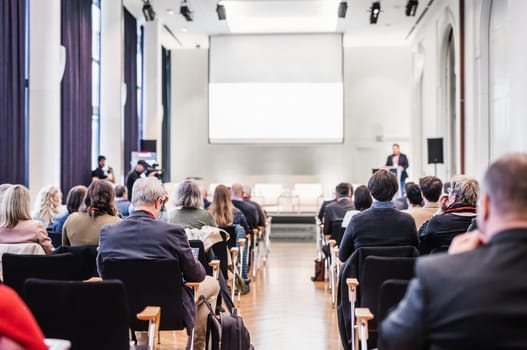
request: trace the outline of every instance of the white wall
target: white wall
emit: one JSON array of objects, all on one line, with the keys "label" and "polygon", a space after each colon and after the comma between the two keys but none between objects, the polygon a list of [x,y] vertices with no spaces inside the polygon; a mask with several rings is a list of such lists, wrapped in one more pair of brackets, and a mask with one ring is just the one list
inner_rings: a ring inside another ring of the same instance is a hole
[{"label": "white wall", "polygon": [[230,183],[238,181],[250,184],[259,183],[280,183],[291,189],[295,183],[322,183],[332,187],[339,181],[350,181],[354,183],[365,183],[371,173],[371,168],[383,165],[394,141],[400,143],[403,151],[412,159],[412,150],[409,145],[411,114],[411,53],[409,47],[374,48],[347,47],[344,52],[345,114],[345,141],[341,144],[322,144],[287,146],[271,145],[267,146],[251,145],[212,145],[208,143],[208,51],[203,49],[172,50],[172,143],[173,147],[171,169],[172,181],[178,181],[187,176],[199,176],[209,183]]}]

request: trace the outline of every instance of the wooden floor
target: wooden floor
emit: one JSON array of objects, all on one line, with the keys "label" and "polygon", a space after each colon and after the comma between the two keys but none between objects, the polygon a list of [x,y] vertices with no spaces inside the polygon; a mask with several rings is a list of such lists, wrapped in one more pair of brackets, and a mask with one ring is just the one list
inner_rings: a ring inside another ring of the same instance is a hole
[{"label": "wooden floor", "polygon": [[[251,334],[251,341],[257,350],[282,350],[298,349],[337,350],[341,348],[338,336],[337,316],[335,310],[331,308],[330,295],[324,282],[313,283],[309,278],[313,273],[313,259],[315,255],[315,242],[272,242],[271,252],[268,261],[267,266],[263,267],[251,283],[251,292],[241,297],[240,313]],[[155,348],[159,350],[178,349],[184,349],[186,338],[185,332],[167,332],[161,332],[161,344]]]}]

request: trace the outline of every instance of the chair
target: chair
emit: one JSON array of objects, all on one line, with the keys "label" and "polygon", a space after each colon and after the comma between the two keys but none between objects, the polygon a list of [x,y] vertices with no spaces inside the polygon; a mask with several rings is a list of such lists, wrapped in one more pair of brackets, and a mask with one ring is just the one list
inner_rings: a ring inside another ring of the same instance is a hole
[{"label": "chair", "polygon": [[98,246],[94,245],[88,245],[84,246],[61,246],[57,248],[54,252],[54,254],[69,253],[73,254],[74,258],[74,280],[86,280],[92,277],[97,277],[98,275],[96,262]]},{"label": "chair", "polygon": [[191,248],[196,248],[199,250],[198,253],[198,259],[199,261],[205,269],[207,275],[212,275],[212,269],[210,265],[208,264],[208,260],[204,249],[204,245],[202,241],[200,240],[189,240],[189,244]]},{"label": "chair", "polygon": [[350,303],[350,299],[355,300],[360,300],[360,288],[354,288],[356,294],[353,298],[349,296],[347,278],[356,279],[361,283],[361,273],[363,266],[364,260],[369,256],[404,257],[416,257],[420,254],[414,246],[389,246],[387,247],[362,247],[356,250],[347,260],[341,270],[339,278],[339,282],[337,298],[337,309],[339,332],[342,344],[345,350],[352,349],[353,329],[351,326],[351,315],[354,314],[354,304]]},{"label": "chair", "polygon": [[[134,331],[144,331],[148,329],[148,324],[133,317],[137,313],[149,305],[161,306],[161,316],[158,330],[181,330],[187,327],[184,318],[184,313],[182,293],[184,293],[183,280],[178,258],[172,259],[148,260],[119,260],[111,259],[105,260],[104,265],[103,279],[118,279],[122,281],[126,289],[130,314],[129,325],[135,338]],[[193,287],[197,288],[198,283],[192,283]],[[195,330],[191,329],[192,336]]]},{"label": "chair", "polygon": [[[4,283],[14,289],[20,296],[25,301],[24,282],[29,278],[37,278],[49,280],[72,280],[74,275],[73,263],[74,259],[73,255],[68,253],[64,254],[50,255],[33,255],[5,253],[2,260],[4,279]],[[47,301],[54,306],[55,298]]]},{"label": "chair", "polygon": [[407,289],[410,282],[409,280],[395,279],[389,279],[384,282],[381,287],[380,294],[378,309],[378,316],[379,322],[383,321],[389,314],[399,303],[404,297]]},{"label": "chair", "polygon": [[[227,236],[224,232],[220,231],[224,241],[214,244],[211,248],[215,256],[220,262],[220,268],[222,272],[225,279],[229,279],[228,278],[229,252]],[[229,238],[232,233],[226,230],[229,234]]]},{"label": "chair", "polygon": [[[72,342],[72,350],[130,350],[128,323],[129,313],[124,285],[119,281],[86,282],[74,281],[55,281],[35,279],[28,279],[26,285],[27,303],[46,337],[66,339]],[[49,303],[50,299],[54,300],[54,303]]]},{"label": "chair", "polygon": [[[368,256],[364,261],[360,279],[360,298],[359,307],[364,308],[368,308],[374,315],[378,315],[381,288],[384,282],[390,279],[396,279],[409,280],[414,277],[415,262],[417,258],[407,257],[394,257]],[[376,344],[377,340],[377,318],[369,321],[369,340],[370,344]]]},{"label": "chair", "polygon": [[57,248],[58,247],[62,245],[62,234],[63,233],[59,232],[48,231],[48,235],[51,240],[53,247]]},{"label": "chair", "polygon": [[2,277],[2,257],[4,253],[18,254],[45,255],[45,252],[41,245],[37,243],[17,243],[15,244],[0,244],[0,277]]}]

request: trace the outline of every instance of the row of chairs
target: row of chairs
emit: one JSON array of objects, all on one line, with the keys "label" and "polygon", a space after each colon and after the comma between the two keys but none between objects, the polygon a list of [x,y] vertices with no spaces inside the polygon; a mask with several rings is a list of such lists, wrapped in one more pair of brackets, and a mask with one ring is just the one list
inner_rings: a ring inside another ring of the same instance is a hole
[{"label": "row of chairs", "polygon": [[317,248],[320,259],[326,254],[326,275],[328,279],[328,287],[331,293],[331,304],[333,308],[337,305],[337,311],[340,337],[345,350],[356,350],[360,347],[364,350],[377,347],[378,325],[400,301],[404,296],[410,279],[414,277],[415,261],[419,254],[418,250],[413,246],[393,247],[365,247],[357,249],[347,261],[343,262],[339,260],[339,248],[337,240],[324,235],[323,225],[318,225],[319,229],[317,236]]}]

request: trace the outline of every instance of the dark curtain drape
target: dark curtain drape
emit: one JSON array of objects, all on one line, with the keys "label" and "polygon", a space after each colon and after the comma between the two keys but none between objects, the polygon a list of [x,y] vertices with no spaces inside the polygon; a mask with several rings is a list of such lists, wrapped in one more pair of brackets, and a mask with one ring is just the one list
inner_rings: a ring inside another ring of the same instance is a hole
[{"label": "dark curtain drape", "polygon": [[139,150],[139,123],[138,112],[137,89],[137,22],[135,18],[128,10],[124,9],[124,81],[126,85],[126,102],[124,108],[124,159],[125,175],[131,170],[130,164],[131,158],[131,152]]},{"label": "dark curtain drape", "polygon": [[25,37],[26,31],[25,0],[0,0],[0,150],[0,183],[6,183],[27,184],[26,170],[27,158],[25,95]]},{"label": "dark curtain drape", "polygon": [[61,0],[61,37],[62,45],[66,47],[66,64],[61,86],[61,187],[63,193],[67,193],[71,187],[78,185],[86,185],[90,183],[91,176],[92,111],[92,45],[91,0]]},{"label": "dark curtain drape", "polygon": [[171,164],[170,162],[171,158],[171,84],[171,51],[163,47],[162,48],[162,98],[163,110],[162,133],[162,152],[163,180],[165,182],[170,182],[171,176],[170,172]]}]

